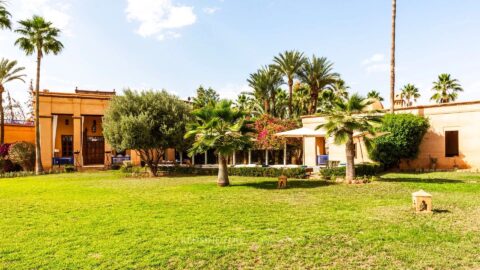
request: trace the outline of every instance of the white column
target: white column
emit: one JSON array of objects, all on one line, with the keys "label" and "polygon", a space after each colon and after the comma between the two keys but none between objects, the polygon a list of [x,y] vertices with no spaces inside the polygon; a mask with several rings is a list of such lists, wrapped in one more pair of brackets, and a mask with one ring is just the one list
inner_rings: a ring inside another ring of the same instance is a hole
[{"label": "white column", "polygon": [[205,155],[205,159],[204,164],[207,165],[208,163],[208,152],[205,152],[204,157]]},{"label": "white column", "polygon": [[193,153],[192,158],[192,164],[194,167],[195,163],[195,156]]},{"label": "white column", "polygon": [[249,149],[248,152],[248,163],[249,165],[252,164],[251,161],[251,149]]},{"label": "white column", "polygon": [[231,165],[236,165],[236,151],[234,151],[233,154],[232,158],[232,162],[233,164]]},{"label": "white column", "polygon": [[287,164],[287,144],[285,141],[284,145],[283,154],[284,154],[283,161],[285,167]]},{"label": "white column", "polygon": [[268,150],[265,150],[265,159],[266,157],[265,165],[269,166],[267,165],[269,165],[268,158]]}]

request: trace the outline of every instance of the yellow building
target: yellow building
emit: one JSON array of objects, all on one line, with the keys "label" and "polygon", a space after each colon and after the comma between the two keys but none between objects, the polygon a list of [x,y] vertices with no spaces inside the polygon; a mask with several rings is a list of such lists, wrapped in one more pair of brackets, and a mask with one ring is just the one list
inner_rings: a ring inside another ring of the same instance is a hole
[{"label": "yellow building", "polygon": [[[47,90],[42,91],[39,96],[40,102],[39,112],[40,124],[42,161],[44,168],[48,169],[55,165],[66,164],[73,164],[78,167],[91,166],[101,166],[111,164],[113,156],[115,161],[130,160],[136,165],[140,164],[140,159],[136,153],[128,150],[123,153],[114,153],[109,145],[105,140],[103,134],[102,119],[111,99],[115,94],[115,92],[78,90],[77,88],[74,93],[67,93],[51,92]],[[174,150],[167,150],[166,159],[174,160],[175,156]]]},{"label": "yellow building", "polygon": [[[456,102],[441,104],[396,108],[396,113],[410,113],[423,116],[429,119],[430,127],[421,144],[418,157],[412,161],[404,161],[399,165],[403,169],[414,170],[435,168],[440,169],[480,169],[480,143],[477,138],[480,131],[480,101],[472,101],[470,102]],[[328,155],[328,159],[346,163],[345,145],[335,145],[331,138],[326,138],[324,134],[305,138],[304,144],[305,160],[305,166],[318,166],[318,156],[324,154]],[[371,162],[360,134],[355,139],[355,163]],[[304,116],[302,120],[303,126],[314,130],[319,125],[325,122],[325,118],[314,116]]]}]

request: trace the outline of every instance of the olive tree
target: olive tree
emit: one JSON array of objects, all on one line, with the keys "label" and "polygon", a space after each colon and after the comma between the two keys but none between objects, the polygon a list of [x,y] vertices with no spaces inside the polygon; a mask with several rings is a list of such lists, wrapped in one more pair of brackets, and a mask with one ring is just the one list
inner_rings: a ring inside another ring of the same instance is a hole
[{"label": "olive tree", "polygon": [[158,164],[164,154],[166,149],[173,148],[182,147],[184,143],[183,137],[186,132],[186,125],[190,120],[190,105],[164,90],[160,91],[144,91],[138,92],[127,89],[122,96],[115,96],[112,100],[105,114],[103,125],[105,139],[115,150],[124,150],[128,149],[136,151],[139,155],[141,159],[148,167],[152,176],[157,176]]}]

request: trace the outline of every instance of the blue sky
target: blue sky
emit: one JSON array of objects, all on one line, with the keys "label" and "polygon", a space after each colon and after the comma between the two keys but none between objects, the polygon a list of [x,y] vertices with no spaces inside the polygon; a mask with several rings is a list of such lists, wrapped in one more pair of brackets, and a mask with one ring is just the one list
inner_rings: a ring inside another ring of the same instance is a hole
[{"label": "blue sky", "polygon": [[[353,91],[364,94],[372,89],[379,90],[385,98],[389,88],[389,63],[391,4],[389,0],[218,0],[8,0],[10,10],[16,20],[39,14],[51,20],[65,32],[61,38],[66,48],[59,56],[48,56],[44,59],[42,88],[64,92],[73,91],[76,86],[82,89],[120,90],[126,87],[138,89],[166,89],[184,98],[192,96],[199,85],[211,86],[225,97],[231,98],[241,91],[247,90],[246,77],[262,65],[270,63],[273,56],[284,50],[297,49],[309,55],[325,56],[335,63],[335,70],[341,74]],[[480,27],[480,1],[470,0],[457,1],[445,0],[397,0],[397,89],[408,82],[419,86],[422,96],[419,103],[429,103],[431,85],[439,73],[447,72],[460,81],[466,91],[460,95],[460,100],[480,99],[480,36],[477,31]],[[29,78],[34,78],[35,58],[24,56],[13,44],[16,34],[0,31],[0,57],[16,59],[26,67]],[[27,84],[14,83],[6,86],[17,99],[26,100]]]}]

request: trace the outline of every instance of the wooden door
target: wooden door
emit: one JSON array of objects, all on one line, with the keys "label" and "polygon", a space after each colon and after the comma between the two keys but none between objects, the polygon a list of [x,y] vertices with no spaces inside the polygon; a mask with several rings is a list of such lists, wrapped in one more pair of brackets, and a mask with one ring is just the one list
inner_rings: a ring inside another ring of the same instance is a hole
[{"label": "wooden door", "polygon": [[105,145],[103,136],[87,136],[85,141],[84,152],[84,165],[103,164],[104,164]]}]

